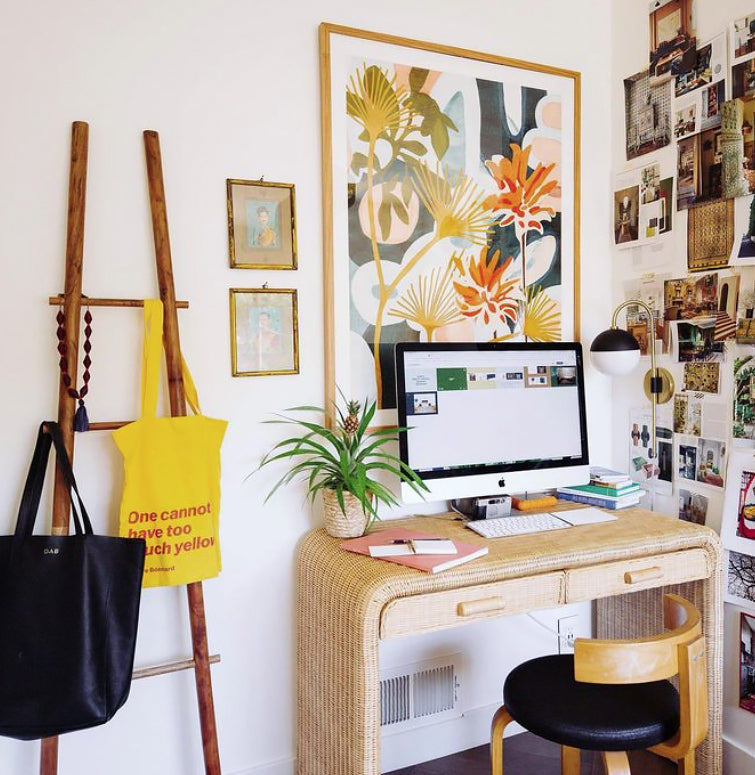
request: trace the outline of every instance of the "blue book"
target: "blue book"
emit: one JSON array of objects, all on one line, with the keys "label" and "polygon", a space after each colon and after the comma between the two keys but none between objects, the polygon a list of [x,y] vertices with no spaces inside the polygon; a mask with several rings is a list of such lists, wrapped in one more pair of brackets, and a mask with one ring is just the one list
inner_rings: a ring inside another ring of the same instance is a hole
[{"label": "blue book", "polygon": [[562,499],[597,507],[617,510],[639,504],[640,496],[636,493],[616,499],[603,498],[598,496],[593,496],[569,493],[559,491],[558,496]]}]

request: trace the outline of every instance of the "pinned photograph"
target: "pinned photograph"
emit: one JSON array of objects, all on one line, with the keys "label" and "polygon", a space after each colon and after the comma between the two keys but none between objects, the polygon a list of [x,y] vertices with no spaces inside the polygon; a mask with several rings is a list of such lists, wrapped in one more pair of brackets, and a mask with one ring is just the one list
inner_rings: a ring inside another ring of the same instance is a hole
[{"label": "pinned photograph", "polygon": [[675,117],[674,122],[674,136],[677,140],[681,140],[698,133],[700,131],[699,120],[699,101],[695,99],[689,103],[675,109],[674,113]]},{"label": "pinned photograph", "polygon": [[724,601],[749,609],[755,609],[755,557],[730,550],[726,558],[726,567],[727,571]]},{"label": "pinned photograph", "polygon": [[735,218],[737,226],[738,245],[734,248],[736,254],[731,263],[736,264],[755,264],[755,196],[748,199],[740,199],[735,203],[736,213]]},{"label": "pinned photograph", "polygon": [[720,368],[721,364],[717,362],[712,363],[688,362],[684,364],[684,390],[691,392],[718,394],[720,382]]},{"label": "pinned photograph", "polygon": [[291,289],[230,289],[232,376],[299,374],[298,340],[297,291]]},{"label": "pinned photograph", "polygon": [[750,555],[755,555],[755,458],[751,449],[735,449],[731,455],[727,473],[729,485],[725,493],[721,529],[721,539],[724,546],[728,549]]},{"label": "pinned photograph", "polygon": [[704,525],[707,517],[708,502],[708,498],[703,495],[684,489],[679,489],[679,519],[696,524]]},{"label": "pinned photograph", "polygon": [[733,405],[733,421],[732,434],[733,438],[755,440],[755,357],[750,355],[735,358],[733,369],[733,390],[734,394]]},{"label": "pinned photograph", "polygon": [[654,85],[649,82],[647,70],[634,75],[624,81],[625,101],[626,157],[630,160],[667,146],[671,140],[671,95],[667,85]]},{"label": "pinned photograph", "polygon": [[[653,311],[654,327],[656,343],[656,351],[668,355],[671,339],[670,326],[666,324],[663,313],[664,305],[664,282],[668,275],[659,277],[653,276],[644,278],[640,277],[626,282],[624,286],[624,292],[625,300],[630,301],[634,299],[645,302]],[[626,330],[632,334],[639,344],[641,356],[648,356],[649,332],[647,312],[638,305],[630,305],[625,309],[626,319]]]},{"label": "pinned photograph", "polygon": [[227,202],[230,266],[234,268],[263,269],[297,269],[294,202],[294,184],[227,179]]},{"label": "pinned photograph", "polygon": [[747,61],[755,58],[755,14],[738,18],[731,22],[730,27],[730,31],[731,61],[732,65]]},{"label": "pinned photograph", "polygon": [[[724,339],[716,339],[716,316],[711,316],[704,318],[697,318],[693,321],[689,322],[682,321],[677,324],[678,352],[678,360],[685,363],[685,379],[688,365],[693,384],[698,384],[695,375],[699,372],[692,368],[699,365],[704,368],[709,361],[712,366],[718,367],[724,358],[725,352]],[[699,388],[685,387],[690,390],[699,390]],[[704,369],[700,368],[699,373],[703,373]]]},{"label": "pinned photograph", "polygon": [[656,163],[642,168],[640,172],[640,198],[641,204],[645,205],[657,201],[660,197],[660,185],[661,181],[660,164]]},{"label": "pinned photograph", "polygon": [[679,434],[699,437],[702,433],[702,402],[694,397],[681,394],[674,395],[673,418],[673,428],[674,432]]},{"label": "pinned photograph", "polygon": [[737,198],[755,192],[755,146],[753,142],[753,123],[755,119],[755,96],[745,99],[733,99],[723,103],[722,110],[721,163],[722,193],[724,198]]},{"label": "pinned photograph", "polygon": [[741,287],[738,299],[736,318],[736,343],[741,344],[755,344],[755,267],[743,267],[740,274],[740,281]]},{"label": "pinned photograph", "polygon": [[693,0],[651,0],[649,15],[650,50],[649,63],[649,73],[652,83],[663,83],[682,74],[694,71],[697,63],[696,41],[693,26]]},{"label": "pinned photograph", "polygon": [[718,299],[718,279],[716,274],[707,274],[695,277],[667,280],[664,284],[664,316],[666,320],[689,320],[694,318],[715,316]]},{"label": "pinned photograph", "polygon": [[722,269],[728,265],[734,242],[734,200],[722,200],[695,205],[689,209],[687,232],[687,259],[688,269],[692,272]]},{"label": "pinned photograph", "polygon": [[692,68],[675,76],[675,96],[679,97],[711,84],[716,81],[720,81],[725,78],[726,64],[726,34],[722,33],[710,41],[701,45],[696,52],[695,62]]},{"label": "pinned photograph", "polygon": [[680,443],[678,449],[678,472],[679,478],[694,481],[696,480],[697,464],[697,445],[696,440],[694,444],[686,443]]},{"label": "pinned photograph", "polygon": [[751,713],[755,713],[755,617],[740,611],[740,645],[739,652],[740,656],[739,675],[739,707]]},{"label": "pinned photograph", "polygon": [[639,208],[639,186],[635,186],[614,192],[614,225],[615,245],[638,241]]},{"label": "pinned photograph", "polygon": [[695,202],[698,194],[700,172],[698,159],[700,135],[698,134],[679,141],[677,145],[677,210],[687,209]]},{"label": "pinned photograph", "polygon": [[700,131],[721,126],[722,122],[722,107],[725,101],[725,81],[721,80],[714,84],[703,88],[700,93],[701,116],[700,121]]},{"label": "pinned photograph", "polygon": [[697,471],[696,480],[701,483],[723,489],[724,484],[726,447],[725,442],[700,438],[698,442],[697,457]]}]

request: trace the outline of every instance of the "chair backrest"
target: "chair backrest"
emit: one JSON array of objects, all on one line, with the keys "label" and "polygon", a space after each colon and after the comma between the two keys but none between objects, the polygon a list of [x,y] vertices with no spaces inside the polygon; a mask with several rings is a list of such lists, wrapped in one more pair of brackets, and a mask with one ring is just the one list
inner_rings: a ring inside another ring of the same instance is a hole
[{"label": "chair backrest", "polygon": [[704,640],[699,613],[694,605],[678,595],[668,594],[664,596],[664,625],[667,632],[652,637],[627,640],[604,640],[579,638],[575,642],[575,680],[588,683],[619,684],[640,683],[667,679],[679,674],[680,714],[681,720],[679,733],[673,744],[673,751],[690,751],[706,737],[708,725],[707,677]]}]

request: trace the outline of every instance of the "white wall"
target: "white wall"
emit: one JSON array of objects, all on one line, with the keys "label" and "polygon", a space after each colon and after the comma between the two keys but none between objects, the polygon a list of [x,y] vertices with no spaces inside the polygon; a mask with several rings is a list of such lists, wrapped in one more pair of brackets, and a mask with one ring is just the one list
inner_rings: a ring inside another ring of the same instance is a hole
[{"label": "white wall", "polygon": [[[6,2],[0,32],[0,68],[4,100],[0,131],[0,253],[5,301],[0,310],[4,346],[3,443],[0,449],[0,501],[9,504],[0,531],[9,533],[38,421],[55,415],[57,388],[54,314],[45,301],[63,285],[66,200],[71,121],[84,119],[92,125],[83,290],[91,296],[156,296],[153,252],[141,131],[150,128],[160,131],[177,293],[191,302],[191,311],[181,313],[182,346],[195,376],[206,413],[231,420],[223,452],[223,575],[204,585],[211,650],[221,652],[223,662],[213,670],[223,772],[291,773],[295,723],[294,668],[294,558],[298,538],[319,523],[303,502],[303,492],[293,488],[262,505],[273,474],[244,479],[277,434],[259,423],[274,409],[323,401],[321,198],[317,24],[324,20],[566,67],[583,72],[582,332],[587,343],[609,318],[609,149],[610,5],[586,0],[489,1],[387,0],[372,5],[337,0],[263,3],[162,0],[133,0],[129,3],[33,0],[25,4]],[[187,673],[135,683],[129,702],[109,725],[61,739],[61,772],[126,774],[136,772],[189,775],[203,771],[192,675]],[[300,269],[294,273],[228,270],[224,179],[260,177],[296,183]],[[231,379],[229,362],[228,287],[258,287],[266,280],[274,287],[297,287],[300,295],[301,375],[293,377]],[[500,668],[471,671],[467,699],[470,709],[496,703],[507,666],[530,654],[553,650],[556,640],[527,620],[516,620],[420,643],[392,644],[384,650],[385,664],[404,664],[424,655],[463,649],[470,664],[481,650]],[[94,419],[127,419],[137,416],[139,312],[96,309],[94,325],[90,416]],[[137,658],[139,666],[189,654],[184,593],[169,589],[145,592]],[[85,497],[101,531],[115,531],[121,463],[108,436],[79,437],[75,462]],[[609,381],[588,372],[588,392],[593,458],[604,463],[611,447]],[[0,768],[5,775],[36,772],[39,746],[4,740],[0,742]]]},{"label": "white wall", "polygon": [[[625,156],[624,99],[623,79],[647,68],[648,52],[648,5],[646,0],[613,0],[612,145],[613,172],[643,165],[651,156],[641,157],[628,164]],[[739,618],[737,609],[726,604],[724,664],[724,771],[729,775],[740,775],[751,770],[755,762],[752,740],[755,724],[752,714],[738,708]],[[671,271],[674,277],[687,276],[687,211],[676,213],[672,234],[656,252],[647,249],[613,250],[614,302],[623,300],[623,281],[649,271]],[[638,369],[627,379],[617,380],[614,395],[613,459],[616,466],[626,466],[628,451],[627,422],[630,408],[647,404],[642,389],[643,369]],[[752,0],[695,0],[695,18],[698,41],[704,42],[728,29],[729,22],[755,10]],[[723,494],[708,486],[703,493],[710,498],[707,524],[717,531],[720,527]],[[731,356],[722,366],[721,396],[732,395]],[[678,514],[677,497],[656,498],[655,509],[668,514]],[[682,385],[682,368],[665,355],[658,364],[671,370],[679,391]],[[671,159],[672,167],[676,167],[674,143],[662,152]]]}]

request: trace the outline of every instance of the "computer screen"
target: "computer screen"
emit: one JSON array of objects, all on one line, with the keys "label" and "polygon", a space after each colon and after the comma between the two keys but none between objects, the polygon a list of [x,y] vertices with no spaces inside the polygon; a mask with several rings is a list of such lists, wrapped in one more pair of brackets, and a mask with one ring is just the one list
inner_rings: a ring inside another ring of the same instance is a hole
[{"label": "computer screen", "polygon": [[[589,469],[581,344],[575,343],[404,343],[396,345],[397,398],[400,426],[411,429],[399,435],[400,458],[422,478],[430,489],[427,500],[519,493],[588,482]],[[420,498],[407,485],[401,485],[404,502],[417,502]]]}]

